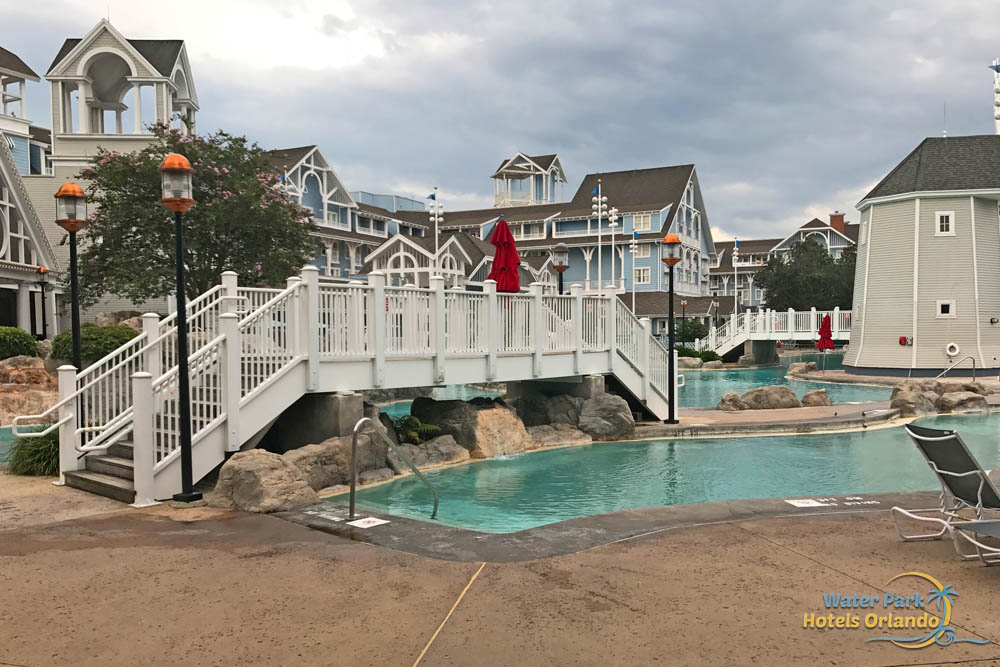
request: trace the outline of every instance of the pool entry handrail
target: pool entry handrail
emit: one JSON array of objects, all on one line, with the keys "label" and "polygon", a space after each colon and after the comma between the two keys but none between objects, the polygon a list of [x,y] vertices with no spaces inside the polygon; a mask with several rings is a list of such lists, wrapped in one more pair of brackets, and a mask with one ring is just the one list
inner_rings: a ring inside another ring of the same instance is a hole
[{"label": "pool entry handrail", "polygon": [[955,368],[964,361],[968,359],[972,361],[972,371],[973,369],[972,377],[974,382],[976,379],[976,358],[972,355],[967,355],[951,366],[950,366],[937,375],[934,379],[939,379]]},{"label": "pool entry handrail", "polygon": [[392,451],[404,461],[413,472],[430,491],[433,497],[433,509],[430,519],[436,519],[439,502],[439,497],[434,487],[406,454],[389,438],[387,434],[377,427],[374,421],[368,417],[363,417],[356,424],[353,430],[351,451],[349,517],[352,521],[355,517],[355,506],[357,471],[356,465],[357,455],[357,440],[359,434],[366,424],[372,426],[372,430],[382,437]]}]

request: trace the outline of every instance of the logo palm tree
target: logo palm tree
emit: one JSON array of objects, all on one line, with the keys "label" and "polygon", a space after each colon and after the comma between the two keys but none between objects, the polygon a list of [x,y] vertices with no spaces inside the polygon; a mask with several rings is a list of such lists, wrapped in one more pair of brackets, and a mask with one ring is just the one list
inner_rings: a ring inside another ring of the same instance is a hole
[{"label": "logo palm tree", "polygon": [[929,591],[928,598],[928,602],[936,602],[937,609],[942,610],[945,599],[949,603],[954,604],[954,600],[953,598],[958,596],[958,594],[951,585],[945,585],[942,589],[933,588]]}]

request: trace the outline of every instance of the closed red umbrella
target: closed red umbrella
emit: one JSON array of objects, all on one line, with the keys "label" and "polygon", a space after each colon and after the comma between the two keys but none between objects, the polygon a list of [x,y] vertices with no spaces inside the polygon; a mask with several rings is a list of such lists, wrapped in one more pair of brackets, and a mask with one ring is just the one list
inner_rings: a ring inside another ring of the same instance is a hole
[{"label": "closed red umbrella", "polygon": [[832,338],[831,319],[830,315],[825,315],[822,320],[819,330],[819,339],[816,344],[817,349],[824,351],[834,349],[835,346]]},{"label": "closed red umbrella", "polygon": [[496,248],[490,273],[487,278],[497,282],[497,292],[508,293],[516,293],[520,291],[519,268],[521,261],[511,232],[505,220],[501,217],[497,223],[490,238],[490,242]]}]

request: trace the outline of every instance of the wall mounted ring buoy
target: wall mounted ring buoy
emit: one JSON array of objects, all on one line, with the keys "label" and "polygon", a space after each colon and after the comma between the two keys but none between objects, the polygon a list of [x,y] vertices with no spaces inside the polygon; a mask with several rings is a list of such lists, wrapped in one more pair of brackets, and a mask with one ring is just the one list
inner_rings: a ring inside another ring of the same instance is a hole
[{"label": "wall mounted ring buoy", "polygon": [[945,350],[947,356],[952,357],[958,356],[960,349],[957,343],[951,342],[946,345]]}]

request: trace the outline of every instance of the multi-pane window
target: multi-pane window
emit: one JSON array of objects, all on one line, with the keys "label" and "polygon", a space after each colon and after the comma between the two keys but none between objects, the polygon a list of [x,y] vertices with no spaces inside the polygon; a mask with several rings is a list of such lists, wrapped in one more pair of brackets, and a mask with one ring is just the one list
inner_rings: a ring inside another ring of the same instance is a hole
[{"label": "multi-pane window", "polygon": [[942,236],[951,236],[955,235],[954,220],[954,211],[940,212],[940,211],[935,213],[936,224],[935,235]]},{"label": "multi-pane window", "polygon": [[637,267],[633,269],[633,279],[635,284],[650,284],[650,267]]},{"label": "multi-pane window", "polygon": [[639,214],[634,216],[633,230],[637,231],[647,231],[651,230],[651,214]]},{"label": "multi-pane window", "polygon": [[650,244],[645,243],[641,243],[636,245],[636,251],[634,256],[637,258],[650,258]]}]

